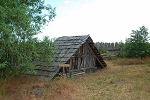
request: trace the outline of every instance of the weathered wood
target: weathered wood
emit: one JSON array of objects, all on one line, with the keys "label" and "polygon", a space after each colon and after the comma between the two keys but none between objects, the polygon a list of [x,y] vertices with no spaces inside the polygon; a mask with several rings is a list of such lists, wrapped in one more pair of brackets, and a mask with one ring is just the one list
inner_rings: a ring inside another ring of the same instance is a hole
[{"label": "weathered wood", "polygon": [[[63,72],[65,74],[72,70],[73,69],[77,69],[81,70],[83,68],[89,68],[97,66],[99,67],[101,63],[97,61],[100,61],[98,60],[102,59],[100,55],[95,47],[93,43],[94,43],[92,39],[91,39],[89,35],[84,35],[86,36],[65,36],[57,38],[56,43],[57,47],[58,47],[56,51],[56,55],[53,62],[50,64],[44,64],[45,62],[40,63],[38,62],[35,67],[34,69],[37,73],[36,77],[37,76],[46,77],[50,77],[47,79],[51,79],[59,72]],[[88,70],[91,71],[92,71],[92,69]],[[79,73],[81,72],[76,72]],[[48,67],[45,67],[46,66]]]},{"label": "weathered wood", "polygon": [[96,56],[86,41],[86,44],[89,48],[95,57],[102,67],[104,67]]},{"label": "weathered wood", "polygon": [[70,64],[58,64],[58,67],[70,67]]},{"label": "weathered wood", "polygon": [[106,60],[110,60],[111,58],[111,54],[101,54],[102,58]]},{"label": "weathered wood", "polygon": [[78,62],[77,67],[78,65],[77,69],[79,69],[81,61],[81,58],[78,58]]},{"label": "weathered wood", "polygon": [[65,68],[63,66],[63,74],[65,74]]},{"label": "weathered wood", "polygon": [[79,76],[80,75],[84,75],[85,73],[86,72],[81,72],[79,73],[80,72],[72,74],[71,73],[71,77]]},{"label": "weathered wood", "polygon": [[75,56],[71,56],[74,57],[80,58],[89,57],[94,57],[94,55],[77,55]]},{"label": "weathered wood", "polygon": [[81,59],[81,63],[79,68],[81,68],[79,69],[83,68],[83,64],[84,62],[82,57]]},{"label": "weathered wood", "polygon": [[84,57],[84,69],[86,66],[86,57]]},{"label": "weathered wood", "polygon": [[88,68],[83,68],[81,69],[85,71],[85,73],[97,72],[95,71],[97,71],[97,67],[86,67]]}]

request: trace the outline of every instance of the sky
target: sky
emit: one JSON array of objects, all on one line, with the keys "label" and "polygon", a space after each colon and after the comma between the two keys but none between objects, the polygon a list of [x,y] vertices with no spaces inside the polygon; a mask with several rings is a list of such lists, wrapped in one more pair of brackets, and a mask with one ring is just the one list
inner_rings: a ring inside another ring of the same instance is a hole
[{"label": "sky", "polygon": [[53,7],[56,7],[56,15],[55,19],[42,29],[42,33],[36,36],[41,39],[45,36],[49,36],[51,38],[55,38],[63,36],[67,36],[86,35],[90,35],[94,42],[120,42],[121,40],[124,42],[126,38],[130,38],[131,30],[139,30],[139,27],[142,27],[143,25],[147,28],[149,33],[150,33],[150,0],[45,0],[45,4],[49,4]]}]

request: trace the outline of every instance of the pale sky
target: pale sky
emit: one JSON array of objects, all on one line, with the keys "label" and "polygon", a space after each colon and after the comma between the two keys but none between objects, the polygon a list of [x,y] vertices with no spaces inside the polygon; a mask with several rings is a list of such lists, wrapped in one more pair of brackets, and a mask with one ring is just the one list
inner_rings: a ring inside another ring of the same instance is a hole
[{"label": "pale sky", "polygon": [[116,42],[125,41],[125,39],[130,37],[131,30],[136,30],[140,27],[144,25],[148,30],[150,34],[150,0],[45,0],[45,4],[49,4],[53,7],[56,7],[56,14],[57,14],[54,20],[55,21],[50,22],[42,31],[42,33],[38,35],[38,36],[41,40],[43,36],[48,36],[51,38],[55,38],[63,36],[67,36],[86,35],[90,35],[94,42]]}]

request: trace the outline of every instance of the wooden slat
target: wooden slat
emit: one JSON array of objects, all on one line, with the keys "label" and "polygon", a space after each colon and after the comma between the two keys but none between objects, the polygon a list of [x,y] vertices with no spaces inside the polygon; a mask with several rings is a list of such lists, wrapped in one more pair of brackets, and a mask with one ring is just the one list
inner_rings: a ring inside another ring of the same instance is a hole
[{"label": "wooden slat", "polygon": [[101,65],[103,67],[104,67],[99,60],[93,51],[90,47],[86,41],[86,44],[95,57]]}]

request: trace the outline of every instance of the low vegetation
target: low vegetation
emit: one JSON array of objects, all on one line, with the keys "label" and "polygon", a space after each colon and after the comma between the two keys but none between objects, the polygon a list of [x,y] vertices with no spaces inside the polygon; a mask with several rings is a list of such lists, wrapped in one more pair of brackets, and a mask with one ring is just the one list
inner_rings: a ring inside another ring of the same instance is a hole
[{"label": "low vegetation", "polygon": [[[106,61],[107,65],[109,65],[105,68],[97,71],[98,72],[88,74],[83,76],[76,77],[71,79],[68,79],[64,77],[58,77],[51,81],[41,80],[42,81],[37,81],[37,79],[26,77],[18,77],[11,79],[4,80],[0,82],[0,86],[2,86],[0,99],[5,100],[34,100],[32,99],[40,100],[38,99],[47,100],[106,100],[110,99],[119,100],[149,100],[150,98],[150,63],[149,59],[144,59],[147,61],[142,64],[137,64],[132,62],[138,61],[137,62],[141,61],[138,59],[118,59],[116,60],[112,60]],[[126,62],[124,61],[132,63],[130,64],[126,63],[122,63],[122,62]],[[121,63],[116,63],[116,62],[120,62]]]}]

